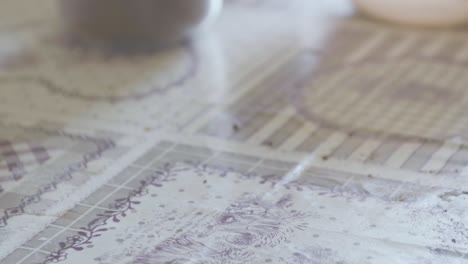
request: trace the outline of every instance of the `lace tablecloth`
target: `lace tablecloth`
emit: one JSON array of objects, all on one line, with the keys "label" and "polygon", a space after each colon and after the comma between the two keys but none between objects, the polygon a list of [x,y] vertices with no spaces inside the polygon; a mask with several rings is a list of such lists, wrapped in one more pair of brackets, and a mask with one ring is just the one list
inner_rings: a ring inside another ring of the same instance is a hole
[{"label": "lace tablecloth", "polygon": [[259,1],[228,1],[221,17],[211,29],[206,29],[193,41],[158,53],[138,54],[118,54],[80,48],[69,44],[62,38],[53,0],[42,0],[40,5],[27,0],[5,0],[0,3],[0,264],[65,263],[127,264],[184,263],[381,264],[468,263],[468,122],[467,107],[468,33],[462,29],[444,31],[414,30],[377,23],[355,15],[346,1],[269,0]]}]

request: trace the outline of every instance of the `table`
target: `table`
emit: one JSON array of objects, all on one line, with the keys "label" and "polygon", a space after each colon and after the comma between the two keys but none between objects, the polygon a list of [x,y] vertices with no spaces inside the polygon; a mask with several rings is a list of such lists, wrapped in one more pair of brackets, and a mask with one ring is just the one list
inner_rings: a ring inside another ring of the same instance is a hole
[{"label": "table", "polygon": [[0,9],[0,263],[94,263],[98,264],[121,263],[150,264],[157,263],[282,263],[287,264],[468,263],[468,146],[467,84],[468,34],[463,28],[440,31],[403,28],[368,20],[355,14],[349,1],[265,0],[227,1],[225,10],[215,25],[202,31],[193,41],[156,53],[123,54],[82,48],[66,41],[60,33],[60,23],[53,0],[43,0],[40,5],[27,0],[3,0]]}]

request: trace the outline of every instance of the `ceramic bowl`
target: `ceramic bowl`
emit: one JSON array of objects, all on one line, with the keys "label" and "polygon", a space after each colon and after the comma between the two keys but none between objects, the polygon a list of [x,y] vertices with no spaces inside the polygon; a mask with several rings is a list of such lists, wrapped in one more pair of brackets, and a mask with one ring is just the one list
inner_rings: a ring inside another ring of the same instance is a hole
[{"label": "ceramic bowl", "polygon": [[402,24],[433,27],[452,26],[463,24],[468,22],[468,0],[354,0],[358,9],[371,16],[388,21]]},{"label": "ceramic bowl", "polygon": [[222,0],[58,0],[64,18],[66,31],[74,36],[78,36],[83,39],[91,39],[123,44],[130,43],[150,43],[165,44],[178,41],[188,36],[202,23],[219,10],[222,4]]}]

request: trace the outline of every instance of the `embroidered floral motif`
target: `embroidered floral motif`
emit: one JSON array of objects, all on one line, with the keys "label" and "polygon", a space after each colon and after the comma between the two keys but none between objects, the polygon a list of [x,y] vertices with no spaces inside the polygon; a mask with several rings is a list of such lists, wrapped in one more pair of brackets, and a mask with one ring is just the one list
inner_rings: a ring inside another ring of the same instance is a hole
[{"label": "embroidered floral motif", "polygon": [[306,219],[309,215],[304,212],[299,212],[289,209],[294,202],[289,194],[276,201],[268,201],[260,197],[249,194],[245,194],[242,198],[231,204],[226,210],[215,217],[212,222],[203,224],[190,231],[166,240],[155,246],[153,250],[137,256],[132,263],[137,264],[166,263],[185,263],[196,260],[196,263],[227,263],[236,264],[252,262],[255,255],[254,251],[264,248],[273,248],[287,242],[290,235],[303,230],[307,227]]},{"label": "embroidered floral motif", "polygon": [[59,245],[60,249],[57,251],[50,254],[43,263],[44,264],[58,262],[66,259],[66,252],[69,250],[82,251],[84,247],[92,244],[94,238],[98,237],[108,230],[105,226],[110,222],[120,222],[122,217],[126,217],[129,211],[133,210],[136,205],[140,204],[140,202],[135,200],[135,198],[146,195],[146,189],[150,186],[161,187],[162,183],[172,180],[170,179],[176,175],[176,173],[181,171],[181,168],[173,168],[171,164],[167,164],[159,170],[154,171],[154,173],[147,177],[147,179],[140,182],[140,187],[130,192],[127,197],[118,199],[109,206],[110,210],[106,210],[103,214],[98,214],[96,218],[89,222],[86,227],[81,227],[77,234],[71,237],[67,237],[65,242],[60,242]]}]

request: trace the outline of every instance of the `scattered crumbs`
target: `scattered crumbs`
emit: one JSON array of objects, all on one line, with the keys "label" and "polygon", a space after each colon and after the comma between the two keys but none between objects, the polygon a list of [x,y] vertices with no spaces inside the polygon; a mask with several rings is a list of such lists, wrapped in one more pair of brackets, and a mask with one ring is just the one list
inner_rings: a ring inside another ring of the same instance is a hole
[{"label": "scattered crumbs", "polygon": [[206,184],[207,182],[207,180],[205,180],[204,179],[203,184]]},{"label": "scattered crumbs", "polygon": [[401,196],[398,196],[396,200],[399,201],[404,202],[406,199],[406,197],[399,195]]},{"label": "scattered crumbs", "polygon": [[454,243],[456,243],[456,239],[454,239],[450,240]]},{"label": "scattered crumbs", "polygon": [[323,156],[322,155],[322,159],[323,161],[327,161],[329,158],[329,156],[327,155]]}]

